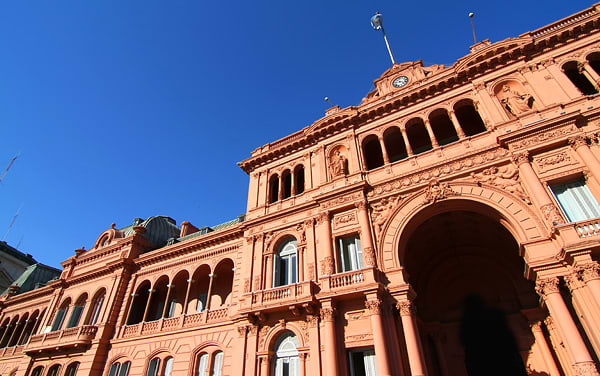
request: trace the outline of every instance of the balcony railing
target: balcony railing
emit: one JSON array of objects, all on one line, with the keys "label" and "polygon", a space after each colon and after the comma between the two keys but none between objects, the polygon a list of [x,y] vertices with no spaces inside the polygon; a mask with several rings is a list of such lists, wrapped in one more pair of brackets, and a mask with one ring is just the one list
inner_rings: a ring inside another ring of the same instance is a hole
[{"label": "balcony railing", "polygon": [[328,276],[324,276],[320,278],[322,292],[329,292],[327,291],[338,293],[346,290],[353,291],[364,289],[366,286],[377,283],[375,274],[375,270],[373,267],[369,267],[358,270],[335,274]]},{"label": "balcony railing", "polygon": [[577,222],[575,223],[575,227],[577,231],[580,238],[583,238],[600,235],[600,218],[596,218],[594,219]]},{"label": "balcony railing", "polygon": [[184,328],[198,327],[206,323],[215,323],[229,320],[229,307],[216,309],[169,318],[165,318],[157,320],[128,325],[121,327],[119,336],[123,338],[127,338],[171,331]]},{"label": "balcony railing", "polygon": [[53,332],[36,335],[31,337],[29,342],[24,349],[25,353],[43,352],[59,350],[70,347],[90,345],[93,339],[95,338],[98,328],[97,326],[87,325],[75,327]]},{"label": "balcony railing", "polygon": [[306,281],[278,287],[269,289],[251,292],[244,294],[244,300],[241,304],[241,310],[247,312],[257,310],[270,309],[280,307],[286,307],[290,304],[297,303],[305,303],[313,300],[314,290],[314,283],[311,281]]},{"label": "balcony railing", "polygon": [[600,236],[600,218],[593,218],[591,219],[558,225],[556,227],[556,231],[564,243],[565,246],[575,245],[575,244],[584,240],[598,239]]},{"label": "balcony railing", "polygon": [[0,350],[0,357],[6,357],[10,356],[19,355],[23,353],[23,351],[24,345],[19,345],[17,346],[6,347],[1,349]]}]

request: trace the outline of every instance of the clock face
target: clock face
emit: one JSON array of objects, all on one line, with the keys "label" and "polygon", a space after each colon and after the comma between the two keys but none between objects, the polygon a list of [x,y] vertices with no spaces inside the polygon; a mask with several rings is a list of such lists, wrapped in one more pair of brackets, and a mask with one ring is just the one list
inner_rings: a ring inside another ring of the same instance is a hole
[{"label": "clock face", "polygon": [[402,87],[408,83],[408,77],[404,76],[400,76],[393,80],[392,84],[395,88],[399,88]]}]

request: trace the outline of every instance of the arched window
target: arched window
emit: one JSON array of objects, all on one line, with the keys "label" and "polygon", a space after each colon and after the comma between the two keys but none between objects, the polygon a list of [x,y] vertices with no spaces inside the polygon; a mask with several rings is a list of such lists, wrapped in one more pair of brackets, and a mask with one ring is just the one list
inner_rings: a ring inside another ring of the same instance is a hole
[{"label": "arched window", "polygon": [[87,300],[87,294],[85,294],[79,298],[73,307],[69,320],[67,323],[66,328],[69,328],[78,326],[81,316]]},{"label": "arched window", "polygon": [[279,195],[279,177],[276,173],[270,177],[269,182],[269,203],[273,203],[277,201],[278,201]]},{"label": "arched window", "polygon": [[149,363],[147,372],[146,376],[158,376],[158,372],[160,364],[160,358],[158,357],[154,357],[156,358],[151,359]]},{"label": "arched window", "polygon": [[300,194],[304,192],[305,186],[305,178],[304,174],[305,174],[303,165],[299,165],[295,167],[294,172],[295,186],[295,190],[294,194]]},{"label": "arched window", "polygon": [[429,115],[429,119],[433,132],[438,143],[441,146],[457,141],[458,141],[458,136],[451,120],[448,113],[445,109],[436,109]]},{"label": "arched window", "polygon": [[219,351],[214,354],[213,360],[212,375],[213,376],[221,376],[222,374],[223,351]]},{"label": "arched window", "polygon": [[408,156],[407,151],[401,131],[397,127],[393,126],[385,130],[384,135],[384,145],[391,163],[405,158]]},{"label": "arched window", "polygon": [[292,332],[286,332],[277,339],[274,350],[275,350],[274,367],[274,376],[295,376],[300,374],[299,360],[297,348],[299,343],[297,338]]},{"label": "arched window", "polygon": [[126,361],[121,364],[120,362],[116,362],[112,364],[109,370],[109,375],[107,376],[128,376],[128,374],[131,362],[130,361]]},{"label": "arched window", "polygon": [[274,268],[273,287],[288,285],[297,282],[297,243],[296,239],[291,239],[284,242],[280,247],[274,258]]},{"label": "arched window", "polygon": [[31,376],[41,376],[43,370],[43,366],[39,366],[35,368],[34,368],[31,374]]},{"label": "arched window", "polygon": [[364,158],[366,165],[367,170],[371,170],[380,167],[384,165],[384,161],[381,146],[378,138],[374,135],[370,135],[365,138],[362,145],[363,152]]},{"label": "arched window", "polygon": [[95,325],[97,322],[99,318],[100,313],[105,297],[105,291],[103,288],[102,291],[96,294],[96,297],[92,300],[92,304],[88,316],[87,324],[90,325]]},{"label": "arched window", "polygon": [[165,364],[162,376],[171,376],[172,369],[173,365],[173,357],[169,357],[165,359]]},{"label": "arched window", "polygon": [[579,64],[575,61],[570,61],[561,66],[564,73],[583,95],[591,95],[599,93],[595,86],[591,83],[583,72],[580,68]]},{"label": "arched window", "polygon": [[197,376],[207,376],[208,365],[209,355],[206,353],[202,353],[199,355],[198,362],[198,371]]},{"label": "arched window", "polygon": [[600,75],[600,52],[593,52],[587,56],[587,60],[590,66],[595,72],[596,74]]},{"label": "arched window", "polygon": [[283,189],[282,193],[282,197],[283,199],[291,197],[292,193],[292,189],[291,184],[292,186],[292,181],[291,174],[289,170],[285,170],[282,174],[282,189]]},{"label": "arched window", "polygon": [[149,299],[149,290],[151,286],[150,282],[146,280],[140,284],[132,298],[129,315],[127,321],[127,325],[132,325],[140,323],[144,320],[144,314],[147,300]]},{"label": "arched window", "polygon": [[485,125],[474,104],[470,99],[465,99],[456,103],[454,106],[455,115],[459,122],[458,126],[460,126],[464,132],[466,136],[472,136],[487,131]]},{"label": "arched window", "polygon": [[60,307],[57,311],[54,318],[51,328],[51,331],[56,331],[61,329],[70,303],[70,300],[67,299]]},{"label": "arched window", "polygon": [[59,368],[60,370],[60,365],[58,364],[56,364],[49,368],[49,369],[46,375],[49,376],[58,376]]},{"label": "arched window", "polygon": [[418,154],[432,149],[433,148],[431,140],[422,118],[413,118],[407,122],[406,127],[407,138],[408,138],[411,147],[414,154]]},{"label": "arched window", "polygon": [[67,368],[65,372],[64,376],[76,376],[77,371],[80,363],[78,362],[72,362]]}]

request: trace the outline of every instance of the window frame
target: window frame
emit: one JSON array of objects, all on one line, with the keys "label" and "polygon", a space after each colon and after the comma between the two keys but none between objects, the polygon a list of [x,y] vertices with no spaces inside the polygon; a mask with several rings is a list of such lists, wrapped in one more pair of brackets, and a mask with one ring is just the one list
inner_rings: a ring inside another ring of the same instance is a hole
[{"label": "window frame", "polygon": [[273,258],[273,281],[271,287],[275,288],[290,285],[298,282],[298,253],[297,240],[294,238],[289,238],[282,242]]},{"label": "window frame", "polygon": [[[356,233],[350,233],[336,237],[336,241],[338,261],[338,265],[340,273],[350,272],[360,270],[365,267],[364,256],[360,236]],[[352,243],[346,242],[353,239]],[[350,246],[354,246],[353,250]]]},{"label": "window frame", "polygon": [[[571,223],[589,220],[600,217],[600,203],[587,183],[585,177],[571,177],[573,178],[554,182],[547,182],[547,187],[550,193],[567,222],[565,223]],[[587,202],[585,208],[578,204],[583,203],[580,198]],[[566,195],[578,195],[581,197],[569,197]],[[572,207],[581,212],[577,214]],[[587,218],[578,218],[582,214]],[[561,193],[557,192],[558,189],[563,189]],[[575,186],[579,182],[579,187]],[[592,215],[597,213],[597,217]],[[586,206],[590,204],[592,206]],[[567,202],[572,200],[572,202]]]}]

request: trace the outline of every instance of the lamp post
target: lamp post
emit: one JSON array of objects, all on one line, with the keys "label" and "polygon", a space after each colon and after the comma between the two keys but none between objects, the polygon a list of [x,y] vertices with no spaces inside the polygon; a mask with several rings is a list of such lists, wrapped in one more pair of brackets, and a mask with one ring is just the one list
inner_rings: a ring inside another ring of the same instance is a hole
[{"label": "lamp post", "polygon": [[383,17],[378,11],[371,19],[371,23],[372,27],[376,30],[381,30],[383,34],[384,40],[386,44],[389,55],[393,65],[394,63],[395,65],[395,61],[388,41],[383,27]]}]

